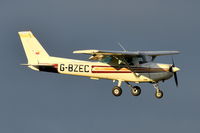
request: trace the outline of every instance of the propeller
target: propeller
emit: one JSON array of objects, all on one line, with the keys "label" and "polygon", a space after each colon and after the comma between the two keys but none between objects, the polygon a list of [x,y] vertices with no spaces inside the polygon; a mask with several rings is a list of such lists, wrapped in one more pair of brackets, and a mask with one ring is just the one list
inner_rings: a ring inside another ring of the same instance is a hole
[{"label": "propeller", "polygon": [[180,70],[180,69],[176,67],[174,61],[173,56],[172,58],[172,65],[169,70],[171,72],[174,74],[174,78],[176,86],[178,87],[178,80],[177,73],[176,72]]}]

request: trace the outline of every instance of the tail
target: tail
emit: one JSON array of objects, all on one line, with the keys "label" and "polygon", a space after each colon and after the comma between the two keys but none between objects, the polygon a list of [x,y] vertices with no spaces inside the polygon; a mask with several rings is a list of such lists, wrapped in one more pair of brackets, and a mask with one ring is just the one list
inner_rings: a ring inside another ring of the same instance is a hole
[{"label": "tail", "polygon": [[49,57],[48,53],[45,50],[41,45],[39,42],[34,36],[31,31],[21,31],[23,32],[18,32],[19,35],[23,46],[25,51],[26,56],[28,61],[28,64],[27,65],[31,68],[35,70],[36,70],[38,69],[33,66],[36,65],[37,65],[39,61],[40,58],[47,58]]}]

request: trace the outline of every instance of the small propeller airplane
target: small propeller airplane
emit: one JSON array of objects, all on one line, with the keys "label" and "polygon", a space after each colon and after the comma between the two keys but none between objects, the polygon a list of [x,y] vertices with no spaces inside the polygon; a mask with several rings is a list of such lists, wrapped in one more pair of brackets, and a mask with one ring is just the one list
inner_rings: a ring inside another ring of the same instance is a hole
[{"label": "small propeller airplane", "polygon": [[126,51],[124,48],[124,51],[119,51],[97,50],[81,50],[75,51],[72,53],[82,54],[86,54],[91,55],[89,59],[94,61],[87,61],[56,57],[49,55],[34,36],[31,31],[22,31],[18,32],[27,57],[28,63],[26,64],[22,64],[34,70],[38,71],[51,72],[55,73],[89,77],[92,79],[107,79],[119,82],[112,90],[113,96],[119,96],[123,93],[121,88],[122,82],[126,83],[130,88],[132,96],[138,96],[141,94],[141,90],[139,86],[132,86],[129,82],[138,83],[151,83],[156,90],[155,93],[155,97],[159,99],[163,97],[163,93],[160,89],[158,84],[160,81],[164,81],[170,79],[173,75],[175,79],[176,86],[178,86],[177,76],[176,72],[180,70],[177,66],[176,68],[172,57],[172,64],[168,64],[154,63],[155,58],[158,56],[170,55],[179,54],[179,51]]}]

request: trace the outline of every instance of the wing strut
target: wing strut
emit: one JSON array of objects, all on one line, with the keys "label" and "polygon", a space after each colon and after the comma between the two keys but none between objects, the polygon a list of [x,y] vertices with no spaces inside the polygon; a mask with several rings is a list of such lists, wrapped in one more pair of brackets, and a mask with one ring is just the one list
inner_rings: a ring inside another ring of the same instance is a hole
[{"label": "wing strut", "polygon": [[131,67],[126,60],[124,56],[122,56],[122,59],[125,64],[128,68],[128,69],[132,70],[131,71],[134,75],[134,76],[138,77],[138,75],[136,75],[136,74],[132,68]]}]

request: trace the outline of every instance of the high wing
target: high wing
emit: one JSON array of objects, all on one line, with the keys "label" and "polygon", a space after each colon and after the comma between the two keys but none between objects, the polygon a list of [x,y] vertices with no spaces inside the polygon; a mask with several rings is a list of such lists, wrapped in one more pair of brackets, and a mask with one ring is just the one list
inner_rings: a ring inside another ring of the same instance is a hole
[{"label": "high wing", "polygon": [[78,51],[73,51],[73,53],[86,54],[93,55],[89,58],[93,60],[98,60],[99,58],[97,57],[101,57],[102,58],[104,56],[137,56],[135,57],[140,56],[152,56],[154,59],[156,56],[171,55],[178,54],[181,52],[177,51],[116,51],[100,50],[76,50]]}]

